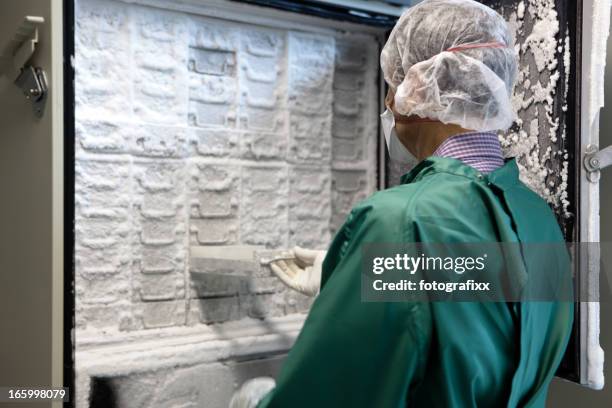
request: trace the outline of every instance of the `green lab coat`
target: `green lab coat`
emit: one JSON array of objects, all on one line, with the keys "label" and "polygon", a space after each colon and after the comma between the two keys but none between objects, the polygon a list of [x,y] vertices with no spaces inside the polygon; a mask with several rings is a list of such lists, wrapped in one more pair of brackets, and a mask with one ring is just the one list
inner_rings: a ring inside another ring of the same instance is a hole
[{"label": "green lab coat", "polygon": [[[282,368],[275,388],[260,403],[258,407],[446,407],[544,407],[548,385],[560,362],[568,341],[573,318],[573,302],[362,302],[361,297],[361,247],[367,242],[562,242],[563,238],[552,212],[544,201],[519,181],[517,164],[511,159],[500,169],[485,175],[455,159],[430,156],[402,178],[401,185],[377,193],[355,206],[333,241],[323,265],[322,287],[301,331]],[[528,274],[537,272],[527,267]]]}]

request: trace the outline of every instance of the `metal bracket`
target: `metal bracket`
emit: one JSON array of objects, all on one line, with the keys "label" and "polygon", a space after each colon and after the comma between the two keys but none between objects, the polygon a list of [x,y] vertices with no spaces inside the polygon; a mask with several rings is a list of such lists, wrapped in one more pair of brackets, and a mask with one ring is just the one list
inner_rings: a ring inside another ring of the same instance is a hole
[{"label": "metal bracket", "polygon": [[16,30],[12,36],[7,36],[2,43],[0,40],[0,59],[2,63],[0,67],[0,74],[4,74],[10,77],[14,78],[27,63],[34,53],[39,41],[39,26],[45,23],[44,18],[39,16],[25,16],[18,25]]},{"label": "metal bracket", "polygon": [[21,89],[26,99],[31,101],[34,113],[37,117],[41,117],[43,115],[45,103],[47,98],[47,84],[45,72],[41,68],[37,68],[30,66],[28,66],[23,68],[14,83]]},{"label": "metal bracket", "polygon": [[27,99],[31,101],[34,113],[37,117],[41,117],[43,113],[48,90],[46,77],[42,68],[32,66],[29,62],[35,52],[39,42],[39,28],[45,21],[44,17],[36,16],[25,16],[18,25],[16,30],[12,36],[7,36],[3,44],[0,42],[0,75],[5,75],[10,79],[14,79],[14,83],[19,87]]},{"label": "metal bracket", "polygon": [[591,182],[595,183],[599,181],[600,177],[600,170],[611,165],[612,165],[612,145],[600,150],[597,145],[589,145],[586,147],[583,164],[587,173],[587,179]]}]

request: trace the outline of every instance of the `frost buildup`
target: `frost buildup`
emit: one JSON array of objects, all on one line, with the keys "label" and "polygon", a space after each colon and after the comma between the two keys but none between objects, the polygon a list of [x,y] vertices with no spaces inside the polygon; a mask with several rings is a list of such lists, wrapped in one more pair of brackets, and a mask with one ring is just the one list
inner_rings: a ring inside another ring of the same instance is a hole
[{"label": "frost buildup", "polygon": [[[515,46],[520,58],[519,74],[513,97],[513,104],[517,115],[516,124],[506,133],[499,136],[506,156],[516,157],[519,165],[522,180],[549,202],[562,217],[570,218],[567,187],[568,175],[568,154],[565,143],[566,125],[558,111],[567,112],[567,94],[570,59],[569,32],[560,33],[559,21],[553,0],[530,0],[520,2],[514,10],[504,10],[514,32]],[[554,95],[559,89],[563,89],[563,97],[561,101]],[[565,82],[559,84],[560,79]]]}]

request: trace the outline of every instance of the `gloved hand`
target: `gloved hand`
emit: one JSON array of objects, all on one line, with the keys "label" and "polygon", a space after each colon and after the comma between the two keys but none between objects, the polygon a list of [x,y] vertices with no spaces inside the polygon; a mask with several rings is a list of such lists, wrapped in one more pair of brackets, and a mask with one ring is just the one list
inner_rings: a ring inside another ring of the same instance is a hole
[{"label": "gloved hand", "polygon": [[233,394],[229,404],[229,408],[255,408],[258,404],[265,396],[265,395],[275,387],[275,380],[269,377],[258,377],[247,381]]},{"label": "gloved hand", "polygon": [[288,256],[281,259],[271,261],[270,266],[273,273],[282,280],[283,283],[292,289],[308,296],[316,296],[320,289],[322,266],[323,261],[326,255],[326,251],[305,249],[297,246],[289,252]]}]

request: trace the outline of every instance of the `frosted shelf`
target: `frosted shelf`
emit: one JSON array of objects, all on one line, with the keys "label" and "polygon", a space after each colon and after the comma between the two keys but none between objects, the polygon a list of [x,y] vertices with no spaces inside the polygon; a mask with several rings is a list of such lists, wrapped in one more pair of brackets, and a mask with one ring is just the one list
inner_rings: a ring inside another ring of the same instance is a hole
[{"label": "frosted shelf", "polygon": [[203,258],[208,259],[216,259],[239,260],[254,261],[256,252],[265,250],[265,248],[261,246],[241,245],[228,245],[224,246],[190,246],[190,259],[199,259]]}]

